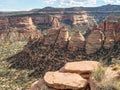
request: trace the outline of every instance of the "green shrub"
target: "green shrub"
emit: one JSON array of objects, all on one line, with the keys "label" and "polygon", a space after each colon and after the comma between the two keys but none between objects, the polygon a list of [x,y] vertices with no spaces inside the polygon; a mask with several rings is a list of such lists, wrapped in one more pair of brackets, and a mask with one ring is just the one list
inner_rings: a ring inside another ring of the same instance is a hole
[{"label": "green shrub", "polygon": [[95,81],[99,82],[102,81],[105,75],[105,68],[103,66],[99,66],[99,68],[94,72],[93,76],[95,80]]},{"label": "green shrub", "polygon": [[[95,81],[96,85],[96,90],[120,90],[120,84],[119,80],[115,79],[114,80],[112,79],[108,81],[105,80],[105,75],[106,67],[101,66],[94,72],[93,77],[96,82]],[[113,70],[120,70],[120,66],[118,65],[117,65],[113,67]]]},{"label": "green shrub", "polygon": [[120,90],[120,82],[116,80],[111,80],[113,81],[103,81],[97,84],[97,90]]},{"label": "green shrub", "polygon": [[112,67],[112,70],[116,70],[114,71],[120,70],[120,66],[118,65],[116,65]]}]

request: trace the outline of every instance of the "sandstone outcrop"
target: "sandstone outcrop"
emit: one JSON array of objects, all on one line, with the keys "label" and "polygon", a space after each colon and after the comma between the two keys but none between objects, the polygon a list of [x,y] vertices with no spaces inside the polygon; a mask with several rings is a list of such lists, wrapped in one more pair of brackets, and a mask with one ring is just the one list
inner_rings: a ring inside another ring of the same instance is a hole
[{"label": "sandstone outcrop", "polygon": [[38,29],[46,29],[50,27],[51,26],[52,18],[53,17],[47,16],[40,16],[38,17],[37,15],[36,17],[32,17],[33,22]]},{"label": "sandstone outcrop", "polygon": [[105,18],[107,19],[101,23],[100,26],[101,29],[104,33],[106,38],[105,39],[104,46],[105,48],[109,48],[113,46],[115,42],[116,42],[120,41],[120,22],[118,21],[119,19],[115,17],[107,17],[109,18]]},{"label": "sandstone outcrop", "polygon": [[[81,28],[82,27],[86,27],[86,29],[90,26],[91,26],[89,22],[91,22],[87,19],[89,19],[89,17],[86,12],[82,11],[83,12],[78,12],[78,16],[77,14],[73,15],[75,14],[70,15],[66,14],[60,15],[62,14],[58,15],[42,15],[38,16],[24,17],[1,17],[0,20],[0,31],[1,35],[0,37],[5,38],[6,35],[7,37],[7,33],[5,36],[6,31],[9,35],[9,32],[13,33],[13,30],[15,34],[24,37],[23,39],[25,39],[25,40],[29,38],[30,37],[34,38],[38,32],[38,31],[35,30],[38,29],[42,30],[55,29],[59,29],[60,25],[60,22],[63,23],[71,21],[71,25],[74,25],[79,24]],[[39,37],[38,33],[37,36],[38,37]],[[14,41],[14,40],[15,39],[11,40]],[[3,41],[2,39],[1,41]],[[94,20],[93,21],[94,23]],[[19,42],[19,39],[18,40]]]},{"label": "sandstone outcrop", "polygon": [[88,14],[86,11],[80,11],[76,12],[70,12],[72,13],[68,12],[70,14],[63,14],[62,18],[61,16],[61,21],[64,23],[72,26],[77,25],[81,27],[82,28],[88,29],[86,28],[91,27],[93,27],[94,24],[96,24],[96,22],[94,18],[95,17],[93,17],[89,15]]},{"label": "sandstone outcrop", "polygon": [[87,83],[88,82],[79,75],[77,74],[68,73],[54,72],[47,72],[44,77],[44,79],[46,83],[49,87],[52,87],[56,89],[73,89],[71,90],[78,89],[84,89],[86,87]]},{"label": "sandstone outcrop", "polygon": [[0,31],[3,30],[1,31],[6,30],[9,28],[9,22],[8,18],[3,17],[5,18],[1,17],[0,20]]},{"label": "sandstone outcrop", "polygon": [[93,61],[81,61],[77,62],[69,62],[64,65],[65,66],[61,68],[60,71],[63,72],[77,73],[78,74],[85,78],[90,78],[91,74],[96,70],[97,70],[97,69],[100,64],[99,62]]},{"label": "sandstone outcrop", "polygon": [[38,31],[33,23],[31,18],[29,17],[8,17],[10,18],[5,17],[1,19],[0,17],[0,27],[1,25],[0,33],[1,41],[0,39],[1,44],[3,42],[9,42],[11,43],[15,41],[21,41],[28,40],[29,37],[36,38],[40,38],[40,32]]},{"label": "sandstone outcrop", "polygon": [[68,44],[67,43],[69,37],[67,28],[63,27],[62,27],[58,29],[57,30],[53,28],[54,29],[50,29],[45,37],[45,39],[44,44],[49,45],[54,45],[55,46],[56,45],[60,47],[64,47]]},{"label": "sandstone outcrop", "polygon": [[[99,67],[100,63],[95,61],[81,61],[77,62],[70,62],[66,63],[64,67],[58,71],[54,71],[54,72],[52,71],[46,72],[42,80],[41,78],[40,80],[35,82],[36,83],[33,83],[30,89],[31,90],[41,89],[45,89],[46,87],[46,90],[59,90],[59,89],[63,90],[67,89],[74,90],[96,90],[95,87],[96,89],[94,81],[92,79],[90,74],[91,74]],[[89,78],[85,78],[83,75],[83,73],[85,73],[89,75]]]},{"label": "sandstone outcrop", "polygon": [[65,47],[67,44],[69,36],[68,29],[67,28],[63,26],[63,28],[62,26],[59,30],[59,34],[57,42],[56,40],[56,45],[60,46],[61,47]]},{"label": "sandstone outcrop", "polygon": [[86,53],[89,54],[94,53],[100,49],[103,43],[104,37],[104,36],[103,32],[102,32],[98,30],[95,30],[91,32],[91,34],[87,37],[86,42]]},{"label": "sandstone outcrop", "polygon": [[76,31],[71,37],[69,41],[69,44],[68,49],[72,51],[77,51],[79,49],[83,49],[85,46],[85,40],[84,36],[79,32],[81,31]]},{"label": "sandstone outcrop", "polygon": [[[120,41],[120,22],[118,21],[119,19],[118,17],[117,21],[115,17],[109,18],[109,17],[104,21],[100,24],[101,31],[102,30],[106,32],[110,32],[112,36],[111,36],[114,40],[114,41],[118,42],[116,41]],[[106,35],[106,37],[107,37],[107,36]]]},{"label": "sandstone outcrop", "polygon": [[88,16],[84,11],[81,16],[79,15],[74,15],[73,18],[73,25],[80,24],[82,27],[82,25],[86,25],[89,26],[88,17]]},{"label": "sandstone outcrop", "polygon": [[104,47],[107,49],[112,47],[113,46],[114,46],[115,41],[115,37],[113,32],[109,31],[105,31],[107,32],[103,32],[105,33],[105,38],[106,36],[104,43]]},{"label": "sandstone outcrop", "polygon": [[53,17],[51,25],[51,27],[55,29],[60,27],[60,24],[57,17]]},{"label": "sandstone outcrop", "polygon": [[57,17],[52,16],[48,15],[46,15],[42,16],[32,17],[32,19],[34,24],[37,28],[42,30],[54,28],[54,29],[59,28],[60,24],[59,26],[59,18]]},{"label": "sandstone outcrop", "polygon": [[25,29],[23,28],[28,29],[34,29],[36,27],[33,25],[32,18],[28,17],[21,17],[23,18],[19,17],[16,17],[12,18],[13,17],[9,18],[9,23],[11,28],[22,29],[20,28]]},{"label": "sandstone outcrop", "polygon": [[44,44],[47,45],[51,45],[55,43],[56,43],[57,40],[56,40],[59,35],[60,30],[56,29],[58,30],[54,29],[50,29],[47,34],[46,36],[45,34]]}]

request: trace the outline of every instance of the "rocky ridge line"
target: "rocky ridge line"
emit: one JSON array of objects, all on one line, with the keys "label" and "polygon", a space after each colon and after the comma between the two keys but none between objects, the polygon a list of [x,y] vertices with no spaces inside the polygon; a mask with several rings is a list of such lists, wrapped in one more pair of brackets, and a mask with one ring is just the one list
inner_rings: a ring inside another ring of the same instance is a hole
[{"label": "rocky ridge line", "polygon": [[[20,68],[24,69],[26,68],[36,70],[30,75],[38,75],[42,76],[46,71],[53,70],[57,70],[61,68],[66,62],[74,61],[87,60],[103,60],[110,63],[112,59],[113,58],[120,59],[119,54],[120,56],[120,40],[114,41],[114,43],[112,42],[113,44],[109,43],[105,43],[107,39],[110,43],[111,42],[111,38],[107,38],[105,33],[110,31],[107,28],[105,32],[104,33],[104,29],[98,28],[97,30],[93,30],[88,34],[87,38],[84,39],[84,36],[78,31],[74,33],[71,37],[70,39],[69,34],[67,28],[63,27],[59,27],[61,28],[53,28],[50,30],[48,30],[48,33],[42,37],[38,39],[30,40],[26,46],[25,47],[23,51],[12,57],[7,60],[11,63],[11,67],[16,68]],[[109,44],[106,46],[110,46],[109,48],[107,47],[107,49],[105,44]],[[114,31],[116,30],[113,26],[112,29]],[[120,35],[118,32],[116,37]],[[118,24],[117,22],[116,24]],[[108,34],[107,36],[109,36]],[[73,42],[75,43],[72,43]]]}]

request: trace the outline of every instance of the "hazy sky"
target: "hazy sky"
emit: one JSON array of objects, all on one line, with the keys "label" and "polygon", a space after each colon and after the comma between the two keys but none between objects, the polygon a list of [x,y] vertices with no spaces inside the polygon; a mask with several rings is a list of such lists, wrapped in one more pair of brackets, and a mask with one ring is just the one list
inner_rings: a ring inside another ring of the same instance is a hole
[{"label": "hazy sky", "polygon": [[111,4],[120,5],[120,0],[0,0],[0,11],[15,11],[26,10],[30,10],[36,8],[42,8],[47,6],[58,7],[73,7],[78,6],[76,7],[82,6],[86,7],[99,6],[107,4]]}]

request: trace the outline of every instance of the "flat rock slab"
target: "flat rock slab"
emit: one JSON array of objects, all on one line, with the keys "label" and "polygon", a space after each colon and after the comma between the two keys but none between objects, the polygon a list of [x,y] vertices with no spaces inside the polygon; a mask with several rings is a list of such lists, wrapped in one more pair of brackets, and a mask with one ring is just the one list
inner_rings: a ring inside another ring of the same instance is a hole
[{"label": "flat rock slab", "polygon": [[44,77],[44,80],[46,84],[50,87],[57,89],[75,89],[73,90],[77,89],[81,89],[85,88],[88,83],[87,80],[83,79],[80,75],[73,73],[64,73],[60,72],[56,71],[58,72],[47,72]]},{"label": "flat rock slab", "polygon": [[59,70],[62,72],[67,72],[81,74],[90,74],[95,71],[98,67],[99,66],[99,62],[93,61],[81,61],[77,62],[70,62],[66,63],[64,67]]}]

